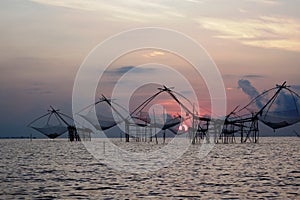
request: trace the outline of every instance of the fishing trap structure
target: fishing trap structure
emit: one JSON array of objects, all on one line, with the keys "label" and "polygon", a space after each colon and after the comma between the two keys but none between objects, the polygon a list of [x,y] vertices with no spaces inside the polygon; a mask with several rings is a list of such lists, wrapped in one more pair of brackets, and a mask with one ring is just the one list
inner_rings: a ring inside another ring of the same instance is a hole
[{"label": "fishing trap structure", "polygon": [[256,143],[258,142],[259,134],[259,121],[275,131],[275,130],[290,126],[300,122],[300,114],[299,110],[300,106],[300,96],[288,86],[287,86],[285,81],[284,83],[275,87],[265,91],[250,101],[247,105],[240,109],[236,108],[225,118],[223,129],[219,139],[223,142],[228,143],[235,142],[235,135],[240,135],[241,144],[248,141]]},{"label": "fishing trap structure", "polygon": [[[162,138],[162,143],[166,143],[166,137],[174,136],[184,134],[189,138],[192,144],[200,143],[205,140],[208,142],[221,143],[232,143],[236,142],[236,137],[240,137],[240,143],[250,142],[257,143],[259,138],[259,122],[261,122],[270,128],[274,130],[290,126],[300,122],[300,96],[288,86],[284,83],[261,93],[261,94],[254,98],[245,106],[240,109],[238,106],[226,116],[215,118],[211,116],[202,116],[196,111],[195,106],[192,102],[181,94],[168,87],[164,86],[160,87],[157,92],[144,100],[135,108],[128,111],[114,100],[108,98],[103,95],[95,102],[85,107],[75,114],[81,118],[81,123],[76,123],[77,127],[75,128],[73,119],[67,115],[55,109],[51,106],[47,113],[32,121],[28,126],[52,139],[53,139],[67,132],[71,141],[83,139],[90,140],[93,134],[97,134],[97,132],[103,132],[110,138],[109,130],[113,130],[118,131],[121,139],[124,137],[126,142],[133,140],[137,142],[158,142],[158,138]],[[184,115],[182,113],[170,115],[164,108],[162,113],[156,113],[151,109],[157,99],[161,95],[165,95],[183,111]],[[189,127],[184,130],[180,130],[180,126],[187,122],[189,123]],[[120,126],[124,128],[115,128]]]},{"label": "fishing trap structure", "polygon": [[54,139],[58,137],[67,132],[68,132],[68,136],[71,142],[75,140],[78,141],[80,140],[79,134],[78,136],[77,130],[73,122],[73,119],[69,116],[50,106],[50,108],[47,112],[47,113],[35,119],[27,125],[29,127],[41,133],[51,139]]}]

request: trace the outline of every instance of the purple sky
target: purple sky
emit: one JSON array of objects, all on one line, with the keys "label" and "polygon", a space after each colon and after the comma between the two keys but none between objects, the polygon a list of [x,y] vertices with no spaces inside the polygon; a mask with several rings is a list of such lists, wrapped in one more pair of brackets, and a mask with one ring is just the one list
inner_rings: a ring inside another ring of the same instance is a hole
[{"label": "purple sky", "polygon": [[[110,36],[129,29],[150,26],[169,28],[184,33],[198,42],[205,48],[217,65],[222,75],[226,88],[229,110],[238,105],[244,105],[250,99],[238,86],[238,79],[248,79],[260,92],[286,80],[289,85],[300,85],[300,2],[291,0],[274,1],[270,0],[198,0],[180,0],[176,1],[162,0],[153,1],[125,0],[100,1],[92,0],[83,1],[29,0],[19,1],[13,0],[1,0],[0,5],[0,51],[0,87],[1,129],[0,136],[28,135],[31,130],[26,129],[26,124],[47,110],[50,104],[71,115],[72,89],[76,73],[84,59],[95,46]],[[152,61],[170,65],[189,74],[187,63],[164,52],[151,50],[133,53],[112,63],[112,68],[120,68],[126,66],[135,66]],[[206,88],[199,83],[199,87]]]}]

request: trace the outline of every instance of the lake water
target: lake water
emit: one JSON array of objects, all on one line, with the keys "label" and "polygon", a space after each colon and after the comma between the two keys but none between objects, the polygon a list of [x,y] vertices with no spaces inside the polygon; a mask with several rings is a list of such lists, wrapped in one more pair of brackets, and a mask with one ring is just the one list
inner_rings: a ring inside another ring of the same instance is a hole
[{"label": "lake water", "polygon": [[[288,137],[278,138],[261,138],[258,144],[247,143],[243,144],[217,144],[204,160],[194,155],[195,144],[187,152],[171,165],[163,168],[158,171],[139,174],[133,174],[115,170],[98,161],[89,153],[81,142],[69,142],[65,139],[51,140],[0,140],[1,147],[0,176],[0,199],[119,199],[128,198],[132,199],[148,197],[152,198],[177,199],[187,198],[194,199],[256,199],[260,198],[279,199],[300,199],[300,138]],[[136,146],[133,148],[143,148],[153,144],[131,142],[127,145]]]}]

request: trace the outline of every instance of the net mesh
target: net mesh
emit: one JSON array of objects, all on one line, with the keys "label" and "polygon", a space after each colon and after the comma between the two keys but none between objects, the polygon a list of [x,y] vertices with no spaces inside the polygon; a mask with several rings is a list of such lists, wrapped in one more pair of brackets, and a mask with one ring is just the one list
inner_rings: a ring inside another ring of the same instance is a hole
[{"label": "net mesh", "polygon": [[136,125],[141,126],[148,126],[146,125],[151,123],[151,118],[148,112],[144,111],[141,111],[137,114],[139,115],[132,115],[131,118]]},{"label": "net mesh", "polygon": [[289,126],[294,124],[300,122],[300,99],[298,95],[287,87],[282,88],[280,91],[278,87],[264,92],[250,103],[246,108],[246,109],[252,113],[258,113],[258,119],[265,124],[273,129],[277,129]]},{"label": "net mesh", "polygon": [[277,129],[289,126],[294,124],[300,122],[300,118],[299,114],[297,110],[293,110],[293,111],[272,112],[268,112],[266,115],[262,116],[258,116],[258,119],[268,126],[274,129]]},{"label": "net mesh", "polygon": [[168,116],[165,124],[163,125],[162,130],[171,129],[175,127],[180,124],[181,124],[181,123],[183,120],[181,116],[178,116],[173,118],[168,115],[166,116]]},{"label": "net mesh", "polygon": [[43,127],[39,127],[31,126],[32,128],[45,135],[48,136],[48,137],[53,139],[61,135],[66,132],[68,131],[66,130],[68,130],[66,126],[58,125],[51,125],[47,124]]},{"label": "net mesh", "polygon": [[78,115],[80,116],[87,121],[92,125],[98,130],[102,130],[104,131],[114,127],[118,124],[122,122],[122,120],[116,113],[112,107],[114,105],[110,105],[105,101],[99,101],[93,106],[88,107],[88,108]]},{"label": "net mesh", "polygon": [[68,127],[72,124],[73,124],[73,119],[70,117],[56,110],[52,107],[51,106],[51,110],[48,110],[48,112],[32,121],[28,126],[37,131],[52,139],[58,137],[68,131]]},{"label": "net mesh", "polygon": [[89,113],[85,115],[79,115],[93,125],[97,130],[107,130],[117,125],[117,121],[116,123],[112,118],[108,118],[103,116],[97,116],[97,119],[92,116],[91,113]]}]

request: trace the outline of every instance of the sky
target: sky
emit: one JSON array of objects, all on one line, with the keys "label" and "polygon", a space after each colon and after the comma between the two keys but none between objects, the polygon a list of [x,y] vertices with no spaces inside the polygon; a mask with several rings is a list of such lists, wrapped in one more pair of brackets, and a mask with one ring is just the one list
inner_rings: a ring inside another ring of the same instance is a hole
[{"label": "sky", "polygon": [[[0,71],[0,115],[1,127],[0,136],[27,136],[32,130],[25,127],[31,120],[46,112],[50,104],[68,114],[72,114],[72,95],[73,85],[77,71],[85,58],[94,47],[109,37],[129,29],[147,27],[160,27],[176,30],[192,38],[204,47],[215,63],[220,71],[226,88],[228,110],[232,110],[237,105],[244,105],[249,101],[249,97],[238,85],[238,80],[247,79],[260,92],[286,81],[290,85],[299,89],[300,81],[300,1],[288,0],[159,0],[152,1],[134,0],[114,0],[110,1],[92,0],[68,0],[64,1],[54,0],[0,0]],[[133,52],[114,61],[110,67],[111,72],[116,72],[136,66],[154,62],[172,66],[180,72],[189,76],[193,76],[188,62],[166,52],[154,50],[144,50],[137,52]],[[203,98],[199,103],[204,107],[210,105],[204,101],[209,96],[203,80],[195,80],[193,84],[197,86]],[[181,92],[186,92],[175,81],[173,85]],[[143,70],[144,76],[150,73],[154,73],[149,65],[150,70]],[[105,87],[112,87],[107,80]],[[157,74],[161,74],[158,69]]]}]

